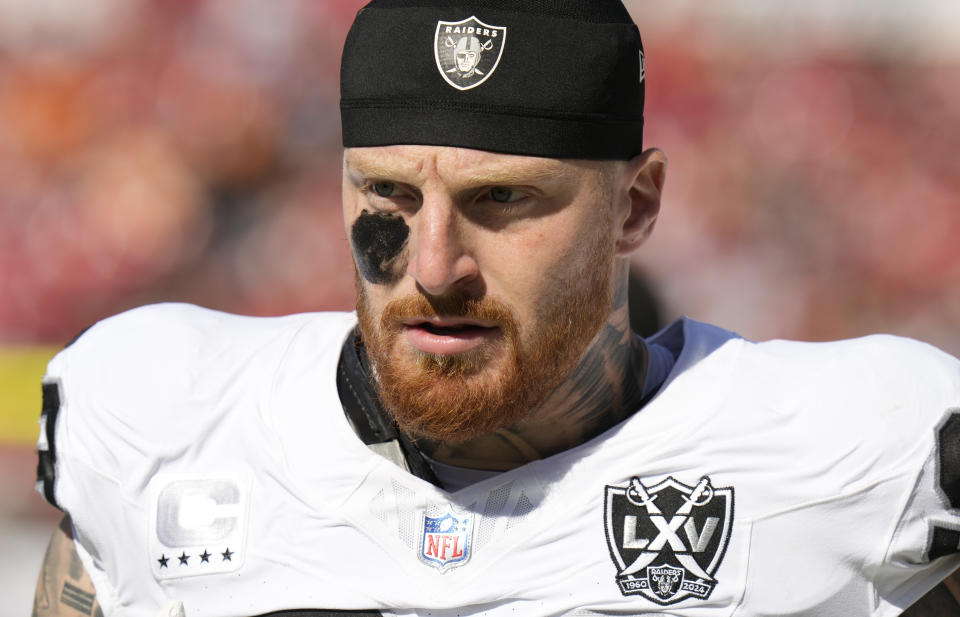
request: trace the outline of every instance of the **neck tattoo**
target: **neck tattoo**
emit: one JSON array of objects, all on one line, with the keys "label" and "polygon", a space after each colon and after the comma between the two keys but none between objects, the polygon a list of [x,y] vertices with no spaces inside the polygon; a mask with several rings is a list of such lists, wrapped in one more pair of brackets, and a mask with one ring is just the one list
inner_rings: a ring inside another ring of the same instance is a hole
[{"label": "neck tattoo", "polygon": [[630,416],[641,406],[649,355],[644,341],[629,329],[626,277],[615,295],[611,315],[572,371],[570,377],[552,392],[542,404],[519,424],[458,444],[439,443],[422,440],[417,444],[431,458],[452,465],[482,469],[507,470],[582,444]]}]

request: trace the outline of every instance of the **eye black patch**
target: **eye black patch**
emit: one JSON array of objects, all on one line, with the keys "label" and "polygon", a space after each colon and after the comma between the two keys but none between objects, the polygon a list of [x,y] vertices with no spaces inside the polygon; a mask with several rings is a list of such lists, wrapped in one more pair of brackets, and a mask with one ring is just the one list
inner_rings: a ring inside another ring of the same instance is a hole
[{"label": "eye black patch", "polygon": [[410,231],[402,217],[398,215],[363,211],[353,225],[351,231],[351,239],[352,249],[358,269],[364,278],[373,284],[386,284],[394,282],[401,276],[392,269],[393,261],[405,247]]}]

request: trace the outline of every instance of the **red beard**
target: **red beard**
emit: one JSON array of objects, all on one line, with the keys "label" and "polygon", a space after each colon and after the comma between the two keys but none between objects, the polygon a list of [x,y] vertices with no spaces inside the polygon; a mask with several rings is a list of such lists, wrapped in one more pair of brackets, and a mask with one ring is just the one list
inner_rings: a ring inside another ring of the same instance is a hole
[{"label": "red beard", "polygon": [[[553,389],[568,378],[577,361],[608,318],[611,306],[610,275],[612,254],[596,251],[591,264],[584,268],[586,284],[559,285],[553,301],[540,306],[533,332],[522,341],[515,317],[507,306],[494,298],[430,297],[418,294],[390,302],[378,318],[372,314],[362,283],[357,279],[358,315],[361,334],[373,367],[381,400],[402,431],[410,436],[451,443],[459,443],[518,423],[542,403]],[[461,354],[441,356],[423,353],[409,347],[401,337],[402,320],[431,317],[465,318],[496,323],[501,335],[474,351]]]}]

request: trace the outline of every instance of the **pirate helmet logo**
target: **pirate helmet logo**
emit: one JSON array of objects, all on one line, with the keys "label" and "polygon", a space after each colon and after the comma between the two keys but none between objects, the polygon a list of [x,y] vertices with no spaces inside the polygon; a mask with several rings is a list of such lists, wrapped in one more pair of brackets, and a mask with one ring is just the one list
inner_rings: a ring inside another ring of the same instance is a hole
[{"label": "pirate helmet logo", "polygon": [[476,87],[488,79],[497,68],[503,51],[506,35],[506,27],[487,25],[472,15],[470,18],[457,22],[438,21],[434,45],[434,52],[437,66],[441,76],[450,85],[459,90],[466,90]]},{"label": "pirate helmet logo", "polygon": [[702,477],[695,486],[689,486],[669,477],[648,487],[634,476],[627,486],[606,486],[605,525],[608,547],[617,570],[616,580],[623,595],[641,595],[661,605],[673,604],[689,597],[707,599],[718,582],[715,574],[722,560],[729,539],[733,516],[733,488],[715,488],[708,477]]}]

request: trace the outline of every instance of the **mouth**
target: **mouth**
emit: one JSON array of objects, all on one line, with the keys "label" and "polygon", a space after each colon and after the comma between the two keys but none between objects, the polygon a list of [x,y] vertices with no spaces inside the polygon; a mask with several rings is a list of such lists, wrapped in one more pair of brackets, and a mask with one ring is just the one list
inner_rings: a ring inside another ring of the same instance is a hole
[{"label": "mouth", "polygon": [[464,353],[475,349],[499,335],[500,329],[494,322],[454,318],[435,318],[433,319],[409,319],[402,321],[403,335],[409,344],[420,352],[437,355],[446,355]]}]

